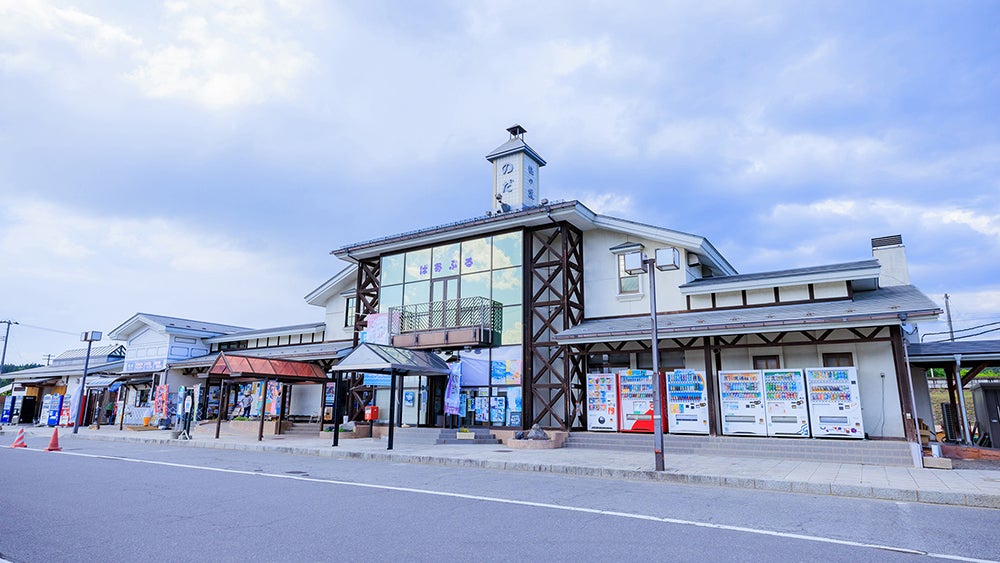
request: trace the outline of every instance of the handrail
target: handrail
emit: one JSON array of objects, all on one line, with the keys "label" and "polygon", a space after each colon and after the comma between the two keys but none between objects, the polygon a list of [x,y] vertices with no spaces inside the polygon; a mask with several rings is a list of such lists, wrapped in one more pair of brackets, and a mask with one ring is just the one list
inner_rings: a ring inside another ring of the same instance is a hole
[{"label": "handrail", "polygon": [[497,332],[502,331],[502,304],[484,297],[464,298],[423,303],[390,308],[390,334],[397,335],[405,333],[438,330],[454,328],[479,327]]}]

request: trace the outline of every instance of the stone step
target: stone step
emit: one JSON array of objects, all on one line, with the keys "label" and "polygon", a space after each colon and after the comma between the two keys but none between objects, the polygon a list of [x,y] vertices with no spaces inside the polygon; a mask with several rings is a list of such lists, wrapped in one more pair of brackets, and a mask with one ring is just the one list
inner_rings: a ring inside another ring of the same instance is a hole
[{"label": "stone step", "polygon": [[[901,441],[862,441],[825,439],[716,436],[718,437],[665,434],[664,439],[664,452],[669,453],[764,458],[773,458],[825,462],[910,466],[912,462],[909,445]],[[646,451],[653,448],[653,435],[645,435],[575,432],[570,435],[564,447],[602,449],[621,451]]]}]

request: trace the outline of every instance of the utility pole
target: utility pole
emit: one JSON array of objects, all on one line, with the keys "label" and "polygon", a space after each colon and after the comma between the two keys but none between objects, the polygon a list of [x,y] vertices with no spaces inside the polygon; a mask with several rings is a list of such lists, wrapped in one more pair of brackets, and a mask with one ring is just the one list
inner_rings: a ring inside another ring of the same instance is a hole
[{"label": "utility pole", "polygon": [[49,366],[52,358],[55,357],[51,354],[47,354],[42,357],[46,360],[46,366]]},{"label": "utility pole", "polygon": [[4,338],[3,349],[2,354],[0,354],[0,375],[1,377],[4,371],[5,359],[7,348],[7,344],[9,337],[10,329],[12,324],[19,324],[18,322],[9,320],[0,321],[0,324],[7,324],[6,331]]},{"label": "utility pole", "polygon": [[948,294],[945,294],[944,297],[945,301],[946,315],[950,338],[948,339],[953,342],[955,341],[952,319],[950,309],[950,299]]}]

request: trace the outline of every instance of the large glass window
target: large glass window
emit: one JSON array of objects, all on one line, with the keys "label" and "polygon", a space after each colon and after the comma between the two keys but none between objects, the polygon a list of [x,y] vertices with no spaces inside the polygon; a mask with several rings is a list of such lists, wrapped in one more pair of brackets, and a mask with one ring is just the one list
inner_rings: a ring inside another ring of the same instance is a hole
[{"label": "large glass window", "polygon": [[490,285],[491,277],[489,272],[480,272],[482,273],[468,274],[461,276],[461,285],[460,289],[462,298],[477,297],[491,298]]},{"label": "large glass window", "polygon": [[494,270],[492,278],[492,299],[506,305],[514,305],[522,303],[522,278],[521,276],[522,268],[517,267],[500,270]]},{"label": "large glass window", "polygon": [[515,232],[502,235],[493,236],[493,258],[492,265],[493,269],[498,269],[522,265],[522,236],[520,232]]},{"label": "large glass window", "polygon": [[515,345],[522,344],[523,340],[523,331],[522,306],[508,306],[503,309],[501,341],[501,345]]},{"label": "large glass window", "polygon": [[388,313],[390,308],[401,306],[403,303],[403,286],[401,285],[387,287],[383,286],[380,291],[379,310],[380,313]]},{"label": "large glass window", "polygon": [[461,247],[461,273],[481,272],[489,270],[491,266],[491,250],[490,237],[462,242]]},{"label": "large glass window", "polygon": [[430,279],[431,261],[431,250],[429,249],[406,252],[405,265],[405,277],[404,281],[408,283]]},{"label": "large glass window", "polygon": [[403,283],[404,261],[404,255],[400,254],[382,257],[381,270],[381,285],[385,286]]},{"label": "large glass window", "polygon": [[432,277],[437,278],[459,275],[460,269],[461,246],[457,243],[434,248],[432,252]]}]

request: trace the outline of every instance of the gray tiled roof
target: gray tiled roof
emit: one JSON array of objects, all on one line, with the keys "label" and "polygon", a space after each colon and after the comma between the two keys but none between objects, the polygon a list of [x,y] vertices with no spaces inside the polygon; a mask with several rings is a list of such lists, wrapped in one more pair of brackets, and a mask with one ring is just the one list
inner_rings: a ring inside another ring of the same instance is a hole
[{"label": "gray tiled roof", "polygon": [[136,316],[142,317],[160,325],[170,328],[175,328],[188,329],[197,331],[227,334],[235,332],[250,330],[249,328],[187,319],[144,313],[140,313]]},{"label": "gray tiled roof", "polygon": [[[352,349],[350,341],[343,342],[329,342],[309,344],[226,351],[235,354],[264,358],[270,358],[294,360],[327,359],[343,358]],[[187,368],[211,366],[218,356],[218,352],[189,359],[169,362],[169,368]]]},{"label": "gray tiled roof", "polygon": [[[8,373],[4,373],[4,378],[12,378],[16,380],[47,378],[59,378],[67,376],[82,376],[84,364],[80,362],[67,365],[51,365]],[[88,366],[87,374],[121,374],[124,364],[124,359],[110,362],[91,362]]]},{"label": "gray tiled roof", "polygon": [[954,342],[948,341],[910,344],[906,349],[911,360],[929,356],[952,356],[956,354],[969,355],[990,355],[1000,358],[1000,340],[971,340]]},{"label": "gray tiled roof", "polygon": [[[777,331],[794,327],[819,328],[825,324],[873,321],[879,319],[893,319],[903,312],[913,316],[941,314],[941,309],[915,286],[894,286],[866,292],[855,292],[853,300],[844,300],[733,309],[675,313],[658,315],[658,332],[663,338],[702,334],[708,331],[731,331],[735,333],[764,330]],[[631,338],[649,337],[651,330],[649,316],[588,320],[557,335],[556,340],[562,344],[570,343],[575,339],[596,339],[621,340]]]},{"label": "gray tiled roof", "polygon": [[720,276],[698,279],[680,286],[681,288],[700,287],[718,284],[761,280],[815,274],[830,273],[877,267],[880,265],[877,259],[859,261],[783,270],[724,276]]},{"label": "gray tiled roof", "polygon": [[516,137],[509,140],[489,153],[485,158],[490,161],[500,157],[522,151],[526,152],[539,163],[542,167],[547,163],[529,146],[520,138]]}]

